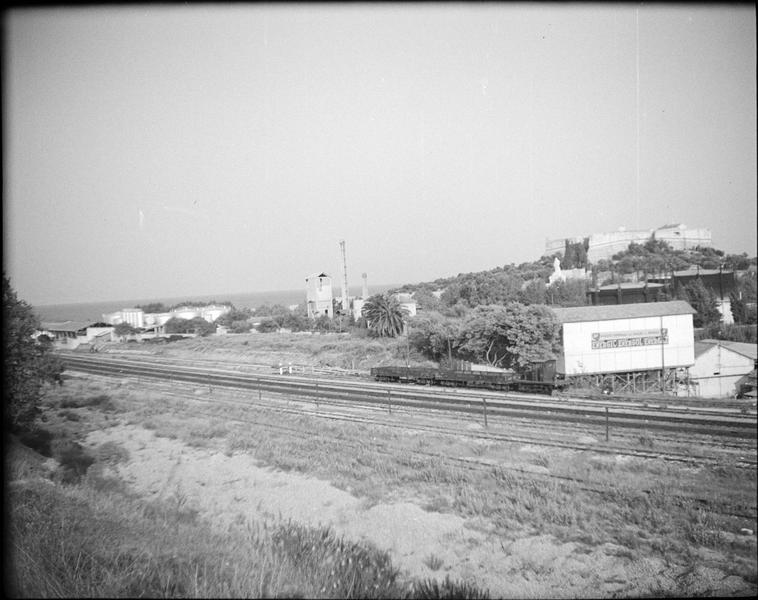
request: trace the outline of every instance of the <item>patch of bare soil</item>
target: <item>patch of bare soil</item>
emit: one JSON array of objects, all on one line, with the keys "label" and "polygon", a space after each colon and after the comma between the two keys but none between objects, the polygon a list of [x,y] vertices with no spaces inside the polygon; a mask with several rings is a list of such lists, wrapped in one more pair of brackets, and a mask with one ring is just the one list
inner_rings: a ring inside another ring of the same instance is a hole
[{"label": "patch of bare soil", "polygon": [[[413,576],[464,579],[490,591],[492,597],[582,597],[699,592],[717,589],[719,594],[739,594],[744,582],[739,577],[725,577],[720,570],[703,568],[683,573],[673,571],[658,559],[630,558],[612,543],[593,547],[561,542],[549,535],[508,539],[494,535],[487,523],[469,522],[455,515],[426,511],[409,501],[372,505],[326,482],[296,473],[286,473],[261,466],[247,454],[228,455],[212,450],[190,447],[175,440],[155,436],[153,432],[137,426],[121,425],[90,433],[86,443],[94,447],[111,440],[129,451],[130,460],[115,467],[119,476],[146,499],[174,500],[194,509],[223,531],[251,522],[291,520],[310,525],[330,526],[337,534],[353,540],[365,540],[390,553],[395,564]],[[689,578],[684,586],[680,576]]]}]

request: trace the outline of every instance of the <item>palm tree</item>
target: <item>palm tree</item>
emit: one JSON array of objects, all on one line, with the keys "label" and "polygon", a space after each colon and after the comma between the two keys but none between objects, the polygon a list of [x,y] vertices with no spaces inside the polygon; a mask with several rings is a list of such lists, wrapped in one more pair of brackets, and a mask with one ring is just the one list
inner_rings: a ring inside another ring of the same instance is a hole
[{"label": "palm tree", "polygon": [[404,320],[407,314],[407,310],[403,308],[395,297],[387,294],[383,295],[378,294],[368,298],[362,308],[361,313],[368,323],[369,328],[376,332],[380,336],[394,337],[402,333],[404,325]]}]

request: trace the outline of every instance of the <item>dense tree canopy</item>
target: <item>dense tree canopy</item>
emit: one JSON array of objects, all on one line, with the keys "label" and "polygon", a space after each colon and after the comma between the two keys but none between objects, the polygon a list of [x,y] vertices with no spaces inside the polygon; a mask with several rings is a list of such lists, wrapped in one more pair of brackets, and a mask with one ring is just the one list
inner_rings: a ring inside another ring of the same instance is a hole
[{"label": "dense tree canopy", "polygon": [[703,327],[717,323],[721,320],[721,314],[718,308],[718,301],[714,292],[705,286],[702,280],[698,278],[683,286],[679,291],[679,298],[688,302],[697,312],[693,317],[693,325],[696,327]]},{"label": "dense tree canopy", "polygon": [[169,308],[160,302],[154,302],[143,305],[137,305],[136,309],[137,308],[141,308],[145,313],[162,313],[169,312]]},{"label": "dense tree canopy", "polygon": [[215,321],[216,325],[227,327],[231,333],[248,333],[252,328],[252,324],[251,320],[253,313],[251,309],[245,307],[240,309],[232,306],[231,310],[219,316]]},{"label": "dense tree canopy", "polygon": [[[506,265],[485,271],[465,273],[424,283],[403,285],[402,291],[416,293],[420,310],[434,310],[450,317],[462,316],[477,306],[492,304],[504,305],[515,300],[524,304],[551,304],[561,306],[579,306],[587,303],[586,290],[589,282],[570,280],[547,287],[546,283],[552,271],[555,257],[560,257],[563,268],[589,267],[596,273],[606,273],[596,283],[600,285],[623,280],[643,280],[647,277],[666,275],[673,271],[684,270],[698,266],[704,269],[719,268],[741,270],[755,267],[757,258],[748,258],[747,254],[731,255],[711,247],[700,247],[676,251],[666,242],[653,237],[642,243],[632,243],[623,251],[616,254],[610,259],[602,259],[593,264],[587,260],[588,240],[567,244],[563,255],[542,256],[538,261]],[[441,292],[439,305],[433,299],[432,292]]]},{"label": "dense tree canopy", "polygon": [[559,336],[560,326],[554,314],[549,308],[539,305],[525,305],[515,302],[504,306],[481,306],[472,311],[461,324],[459,338],[456,345],[461,356],[470,360],[513,369],[517,371],[523,371],[529,368],[531,364],[556,358],[560,342]]},{"label": "dense tree canopy", "polygon": [[460,320],[448,318],[437,312],[432,311],[419,314],[412,319],[409,336],[409,343],[416,350],[428,358],[437,361],[444,361],[452,358],[459,332]]},{"label": "dense tree canopy", "polygon": [[215,332],[216,326],[201,317],[197,317],[190,319],[183,319],[178,317],[174,317],[165,322],[165,330],[167,334],[175,334],[192,333],[202,336],[206,336]]},{"label": "dense tree canopy", "polygon": [[114,326],[114,332],[116,335],[123,336],[132,334],[136,332],[136,329],[130,324],[125,322],[121,322]]},{"label": "dense tree canopy", "polygon": [[5,378],[3,390],[5,426],[14,429],[28,428],[32,426],[39,410],[39,404],[43,385],[47,382],[58,381],[63,370],[61,362],[53,353],[51,343],[39,343],[34,339],[39,323],[30,305],[19,299],[8,278],[3,273],[3,324],[5,359]]}]

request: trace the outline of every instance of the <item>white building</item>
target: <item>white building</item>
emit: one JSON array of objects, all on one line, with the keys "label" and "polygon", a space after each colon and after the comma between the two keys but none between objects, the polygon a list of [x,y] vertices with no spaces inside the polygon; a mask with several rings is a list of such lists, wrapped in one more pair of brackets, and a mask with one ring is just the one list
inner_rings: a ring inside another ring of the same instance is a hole
[{"label": "white building", "polygon": [[[628,231],[622,226],[615,232],[593,233],[587,237],[587,260],[594,263],[601,259],[610,259],[614,254],[626,250],[631,242],[643,244],[652,238],[669,243],[673,249],[680,250],[697,247],[712,247],[712,238],[710,230],[704,228],[688,229],[683,223],[674,225],[665,225],[656,229],[652,229]],[[548,256],[555,254],[563,255],[566,242],[573,243],[584,243],[584,238],[580,237],[547,239],[544,253]]]},{"label": "white building", "polygon": [[139,308],[124,308],[123,310],[107,314],[103,314],[103,320],[107,323],[114,325],[122,323],[126,323],[135,328],[143,328],[145,325],[145,314],[143,310]]},{"label": "white building", "polygon": [[755,344],[744,343],[719,340],[702,340],[695,343],[695,364],[690,370],[691,389],[695,395],[708,398],[731,397],[737,394],[736,384],[753,370],[758,359],[758,349]]},{"label": "white building", "polygon": [[417,312],[417,303],[413,298],[411,293],[396,293],[392,296],[399,302],[401,309],[403,309],[409,317],[416,316]]},{"label": "white building", "polygon": [[364,305],[368,298],[353,298],[352,303],[352,313],[355,320],[357,320],[362,317],[362,309]]},{"label": "white building", "polygon": [[135,328],[148,328],[161,327],[172,318],[180,318],[189,320],[200,317],[211,323],[224,314],[230,311],[231,307],[227,305],[211,305],[202,306],[182,306],[163,313],[145,313],[141,308],[125,308],[120,311],[103,315],[103,320],[112,325],[127,323]]},{"label": "white building", "polygon": [[562,326],[562,353],[556,363],[556,371],[567,377],[616,373],[633,373],[647,371],[668,372],[688,368],[694,364],[693,308],[684,301],[552,308]]},{"label": "white building", "polygon": [[71,321],[63,322],[44,322],[40,324],[40,328],[37,332],[37,336],[41,335],[45,335],[51,339],[55,347],[72,350],[77,348],[83,344],[90,344],[97,346],[114,340],[113,327],[93,327],[94,323],[89,322]]},{"label": "white building", "polygon": [[552,285],[559,281],[564,282],[567,280],[584,280],[589,279],[585,268],[578,268],[563,270],[560,265],[560,259],[556,257],[553,263],[554,272],[549,277],[548,285]]},{"label": "white building", "polygon": [[314,318],[323,315],[333,318],[333,304],[332,279],[327,274],[323,273],[313,274],[306,278],[306,298],[307,314],[309,318]]}]

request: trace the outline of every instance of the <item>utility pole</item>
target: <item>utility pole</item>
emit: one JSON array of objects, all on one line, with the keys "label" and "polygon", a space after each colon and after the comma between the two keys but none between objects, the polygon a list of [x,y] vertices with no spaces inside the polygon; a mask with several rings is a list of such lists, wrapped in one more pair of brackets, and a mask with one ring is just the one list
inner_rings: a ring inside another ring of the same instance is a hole
[{"label": "utility pole", "polygon": [[661,392],[665,394],[665,356],[664,337],[663,320],[662,316],[659,317],[660,323],[661,351]]},{"label": "utility pole", "polygon": [[348,302],[348,288],[347,269],[346,262],[345,241],[341,240],[339,243],[341,251],[342,269],[342,315],[346,314],[349,309]]}]

